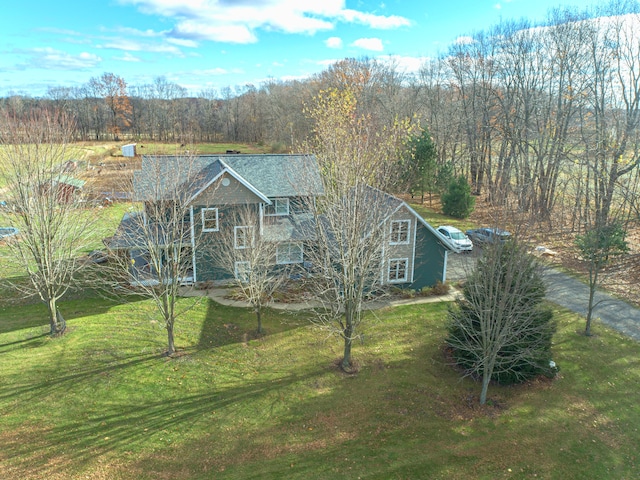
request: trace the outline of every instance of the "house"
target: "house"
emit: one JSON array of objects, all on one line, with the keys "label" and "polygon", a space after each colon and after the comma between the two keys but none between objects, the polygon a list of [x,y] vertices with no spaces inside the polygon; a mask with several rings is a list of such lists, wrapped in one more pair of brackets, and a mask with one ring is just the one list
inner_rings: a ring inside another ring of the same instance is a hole
[{"label": "house", "polygon": [[[140,229],[153,230],[153,237],[158,245],[169,244],[163,225],[153,226],[154,207],[177,198],[188,207],[179,237],[182,248],[191,250],[184,255],[189,264],[181,279],[183,283],[228,280],[232,274],[216,262],[213,252],[221,238],[232,239],[236,249],[250,248],[252,235],[258,235],[277,244],[274,265],[307,267],[308,251],[313,247],[315,222],[311,207],[315,198],[324,194],[322,179],[316,159],[311,155],[258,155],[234,154],[189,157],[169,156],[142,156],[142,169],[134,174],[134,199],[145,204],[144,212],[125,215],[115,235],[109,242],[109,248],[128,251],[136,281],[143,281],[141,273],[150,268]],[[406,203],[391,195],[375,190],[375,200],[390,212],[386,219],[390,241],[384,246],[386,262],[381,271],[381,282],[418,289],[446,279],[447,254],[453,248]],[[254,210],[256,220],[254,225],[243,224],[238,214],[241,208]]]}]

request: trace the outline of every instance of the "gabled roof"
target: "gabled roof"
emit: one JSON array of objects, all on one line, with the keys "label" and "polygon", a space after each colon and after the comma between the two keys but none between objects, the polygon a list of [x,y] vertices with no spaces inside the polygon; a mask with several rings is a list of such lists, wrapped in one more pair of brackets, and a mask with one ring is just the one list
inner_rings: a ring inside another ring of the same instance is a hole
[{"label": "gabled roof", "polygon": [[417,220],[433,234],[445,248],[451,251],[455,251],[453,244],[447,239],[438,233],[436,229],[432,226],[420,215],[404,201],[394,196],[373,187],[367,186],[367,190],[365,194],[368,203],[372,205],[377,205],[385,209],[385,219],[388,218],[403,207],[407,209],[411,214],[415,216]]},{"label": "gabled roof", "polygon": [[278,197],[307,196],[323,195],[323,188],[318,165],[314,155],[249,155],[236,154],[232,155],[208,155],[191,157],[173,156],[142,156],[142,169],[134,173],[134,199],[139,200],[158,200],[170,198],[178,191],[190,199],[201,192],[224,172],[231,174],[259,197],[264,199]]},{"label": "gabled roof", "polygon": [[80,189],[84,186],[86,182],[82,180],[72,177],[68,175],[60,174],[53,179],[52,182],[54,185],[58,184],[62,184],[71,186],[75,188]]}]

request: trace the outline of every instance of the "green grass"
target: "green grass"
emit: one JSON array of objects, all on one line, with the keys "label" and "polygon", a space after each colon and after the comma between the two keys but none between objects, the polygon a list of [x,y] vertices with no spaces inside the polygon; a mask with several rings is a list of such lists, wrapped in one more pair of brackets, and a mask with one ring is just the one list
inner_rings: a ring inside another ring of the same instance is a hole
[{"label": "green grass", "polygon": [[[238,143],[198,143],[194,146],[190,145],[183,146],[179,142],[173,143],[149,142],[142,141],[137,143],[136,153],[140,155],[150,154],[157,155],[173,155],[182,153],[187,149],[192,149],[194,153],[201,155],[206,154],[223,154],[230,150],[239,151],[244,154],[252,154],[269,153],[271,149],[269,146],[265,145]],[[113,156],[121,156],[121,151],[118,144],[102,154],[109,154]]]},{"label": "green grass", "polygon": [[599,326],[597,338],[578,336],[583,321],[563,311],[558,314],[560,326],[553,351],[562,373],[556,381],[538,381],[517,387],[489,389],[491,405],[481,408],[476,402],[480,385],[460,378],[441,355],[447,304],[409,306],[383,311],[367,322],[366,341],[353,350],[362,370],[355,377],[342,374],[333,366],[340,353],[340,343],[311,328],[306,318],[268,310],[265,320],[268,335],[254,339],[255,317],[248,309],[234,309],[205,301],[178,323],[176,340],[182,356],[172,359],[162,358],[166,336],[154,320],[150,303],[113,304],[96,298],[64,302],[70,333],[59,339],[48,339],[45,312],[40,306],[0,308],[0,470],[6,478],[218,479],[299,479],[352,478],[385,479],[448,478],[637,478],[640,410],[636,397],[640,376],[639,344]]},{"label": "green grass", "polygon": [[410,206],[430,224],[435,228],[442,225],[450,225],[455,227],[464,232],[469,229],[476,228],[476,224],[468,219],[456,219],[438,212],[434,211],[434,209],[428,205],[428,199],[426,199],[425,204],[411,203]]}]

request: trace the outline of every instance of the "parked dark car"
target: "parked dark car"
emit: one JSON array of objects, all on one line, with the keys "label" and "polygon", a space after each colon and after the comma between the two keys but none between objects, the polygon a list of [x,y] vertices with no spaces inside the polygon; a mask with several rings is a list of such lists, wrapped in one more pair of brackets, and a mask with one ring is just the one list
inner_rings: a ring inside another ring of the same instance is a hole
[{"label": "parked dark car", "polygon": [[468,237],[474,242],[479,243],[489,243],[504,242],[511,238],[511,233],[507,231],[497,228],[491,228],[483,227],[485,228],[472,229],[465,232]]}]

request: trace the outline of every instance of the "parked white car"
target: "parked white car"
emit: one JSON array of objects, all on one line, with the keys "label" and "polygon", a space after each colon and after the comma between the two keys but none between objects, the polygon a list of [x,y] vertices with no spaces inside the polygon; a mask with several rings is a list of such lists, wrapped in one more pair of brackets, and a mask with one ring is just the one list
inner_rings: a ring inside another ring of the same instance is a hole
[{"label": "parked white car", "polygon": [[470,252],[473,248],[473,244],[467,235],[460,230],[452,226],[438,226],[437,231],[451,243],[457,253],[466,252]]}]

